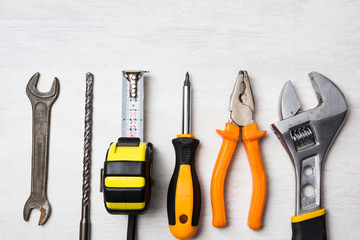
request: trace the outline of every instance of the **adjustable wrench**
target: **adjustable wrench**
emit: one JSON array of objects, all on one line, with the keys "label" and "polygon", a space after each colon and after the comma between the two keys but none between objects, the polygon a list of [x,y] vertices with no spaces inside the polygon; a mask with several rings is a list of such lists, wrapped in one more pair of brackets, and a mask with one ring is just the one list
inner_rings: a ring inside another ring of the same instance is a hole
[{"label": "adjustable wrench", "polygon": [[[324,76],[316,72],[311,72],[309,76],[319,104],[315,108],[305,111],[300,110],[301,105],[293,87],[290,81],[285,84],[280,97],[280,121],[271,125],[272,129],[279,139],[291,159],[295,169],[296,181],[296,207],[295,216],[291,217],[292,225],[292,240],[326,240],[325,208],[321,208],[321,191],[322,171],[325,158],[330,147],[333,141],[343,125],[347,111],[347,105],[344,95],[334,83]],[[307,193],[307,189],[314,190],[313,192]]]},{"label": "adjustable wrench", "polygon": [[53,81],[50,91],[44,93],[37,90],[36,86],[40,75],[39,73],[35,73],[29,81],[26,88],[26,92],[32,104],[32,116],[33,120],[32,133],[32,164],[31,187],[31,194],[24,206],[23,215],[25,221],[28,221],[30,216],[31,210],[35,208],[40,210],[41,214],[38,225],[43,225],[49,218],[51,212],[51,208],[47,196],[47,181],[48,159],[49,132],[50,130],[50,116],[52,104],[54,103],[58,96],[59,92],[59,81],[56,77]]}]

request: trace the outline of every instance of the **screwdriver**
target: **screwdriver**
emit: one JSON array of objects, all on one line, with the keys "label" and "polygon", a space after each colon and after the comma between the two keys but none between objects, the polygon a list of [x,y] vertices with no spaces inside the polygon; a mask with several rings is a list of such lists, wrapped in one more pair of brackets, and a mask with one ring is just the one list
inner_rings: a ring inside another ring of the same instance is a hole
[{"label": "screwdriver", "polygon": [[172,140],[175,149],[176,161],[175,167],[169,186],[167,200],[167,208],[169,227],[172,234],[179,239],[186,239],[190,238],[195,234],[198,225],[201,205],[201,199],[200,186],[195,169],[195,156],[196,150],[199,144],[199,140],[194,138],[196,137],[191,134],[191,105],[190,86],[189,73],[186,73],[183,89],[183,95],[182,134],[177,135],[177,138]]}]

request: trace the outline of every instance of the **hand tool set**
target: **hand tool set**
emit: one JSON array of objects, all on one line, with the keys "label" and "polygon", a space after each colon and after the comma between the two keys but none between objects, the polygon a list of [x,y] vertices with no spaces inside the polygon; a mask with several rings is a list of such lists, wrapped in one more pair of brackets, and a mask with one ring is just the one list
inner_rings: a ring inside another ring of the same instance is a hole
[{"label": "hand tool set", "polygon": [[[309,76],[319,103],[315,108],[303,112],[293,86],[290,81],[285,84],[280,96],[280,121],[270,126],[282,144],[294,165],[296,180],[296,202],[295,215],[291,219],[293,240],[327,240],[325,213],[321,203],[322,172],[324,161],[330,147],[344,123],[347,112],[347,105],[344,95],[334,83],[324,76],[313,71]],[[121,137],[108,148],[101,174],[100,190],[103,194],[105,209],[111,214],[119,214],[128,215],[127,240],[135,239],[136,216],[145,213],[150,203],[152,181],[153,144],[144,141],[144,76],[147,71],[122,71],[122,126]],[[226,174],[241,134],[252,174],[252,195],[248,219],[248,227],[258,231],[262,226],[262,216],[266,201],[267,187],[265,170],[259,146],[259,140],[267,131],[259,131],[253,117],[255,106],[249,77],[247,71],[240,71],[231,94],[229,107],[230,117],[223,130],[217,130],[223,141],[213,170],[210,193],[213,217],[212,226],[219,228],[227,226],[226,220],[224,188]],[[175,151],[175,167],[169,183],[167,195],[167,214],[170,231],[177,239],[188,239],[194,236],[199,225],[201,206],[201,189],[195,165],[196,152],[199,142],[191,132],[191,83],[187,72],[183,87],[182,122],[182,133],[172,140]],[[33,124],[32,129],[32,152],[31,193],[24,207],[23,215],[25,222],[29,220],[31,210],[35,208],[40,210],[39,226],[45,224],[50,215],[51,209],[47,196],[47,180],[51,107],[59,95],[59,81],[56,77],[49,92],[42,93],[36,88],[40,73],[35,73],[27,84],[26,91],[32,105]],[[94,76],[89,72],[86,76],[84,148],[83,169],[82,205],[79,240],[89,240],[91,236],[90,227],[90,193],[93,92]]]}]

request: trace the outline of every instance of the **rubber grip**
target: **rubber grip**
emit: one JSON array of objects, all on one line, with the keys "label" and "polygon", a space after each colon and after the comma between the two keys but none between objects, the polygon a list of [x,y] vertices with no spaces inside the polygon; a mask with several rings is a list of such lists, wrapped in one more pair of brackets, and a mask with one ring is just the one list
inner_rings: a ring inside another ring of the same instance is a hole
[{"label": "rubber grip", "polygon": [[175,149],[176,159],[176,165],[169,186],[167,200],[167,209],[169,225],[170,230],[175,237],[179,239],[187,239],[191,237],[195,234],[198,225],[201,206],[201,193],[200,186],[195,169],[195,156],[196,150],[199,144],[199,140],[187,137],[181,137],[172,140]]},{"label": "rubber grip", "polygon": [[325,240],[327,239],[326,230],[326,217],[325,210],[323,215],[322,215],[307,219],[302,221],[296,222],[292,222],[292,240]]},{"label": "rubber grip", "polygon": [[217,228],[226,227],[226,215],[224,199],[224,184],[227,171],[229,165],[234,151],[238,141],[240,132],[240,128],[237,126],[230,123],[227,123],[224,131],[220,130],[216,130],[218,134],[222,136],[223,140],[216,162],[213,172],[211,183],[211,202],[212,206],[213,218],[212,225]]},{"label": "rubber grip", "polygon": [[253,189],[251,203],[248,218],[248,225],[250,229],[256,230],[260,229],[262,224],[262,216],[266,198],[267,187],[265,171],[259,147],[259,140],[267,131],[259,131],[256,123],[255,123],[242,127],[242,137],[248,158],[252,174],[252,179]]}]

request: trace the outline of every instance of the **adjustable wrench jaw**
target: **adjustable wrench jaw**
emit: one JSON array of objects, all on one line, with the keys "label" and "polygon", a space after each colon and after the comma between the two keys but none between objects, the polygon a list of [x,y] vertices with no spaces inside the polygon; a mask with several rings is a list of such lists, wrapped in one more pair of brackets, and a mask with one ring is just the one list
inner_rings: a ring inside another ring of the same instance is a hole
[{"label": "adjustable wrench jaw", "polygon": [[[320,104],[316,107],[307,111],[300,111],[300,104],[292,85],[289,81],[286,83],[282,92],[280,100],[280,121],[271,125],[274,132],[284,147],[293,163],[295,169],[296,181],[296,210],[295,215],[299,215],[313,211],[321,208],[321,179],[323,164],[327,153],[332,143],[342,126],[346,116],[347,110],[347,106],[346,101],[342,93],[334,83],[319,73],[314,72],[309,74],[316,95]],[[308,184],[314,187],[314,194],[310,195],[305,195],[303,191]]]}]

